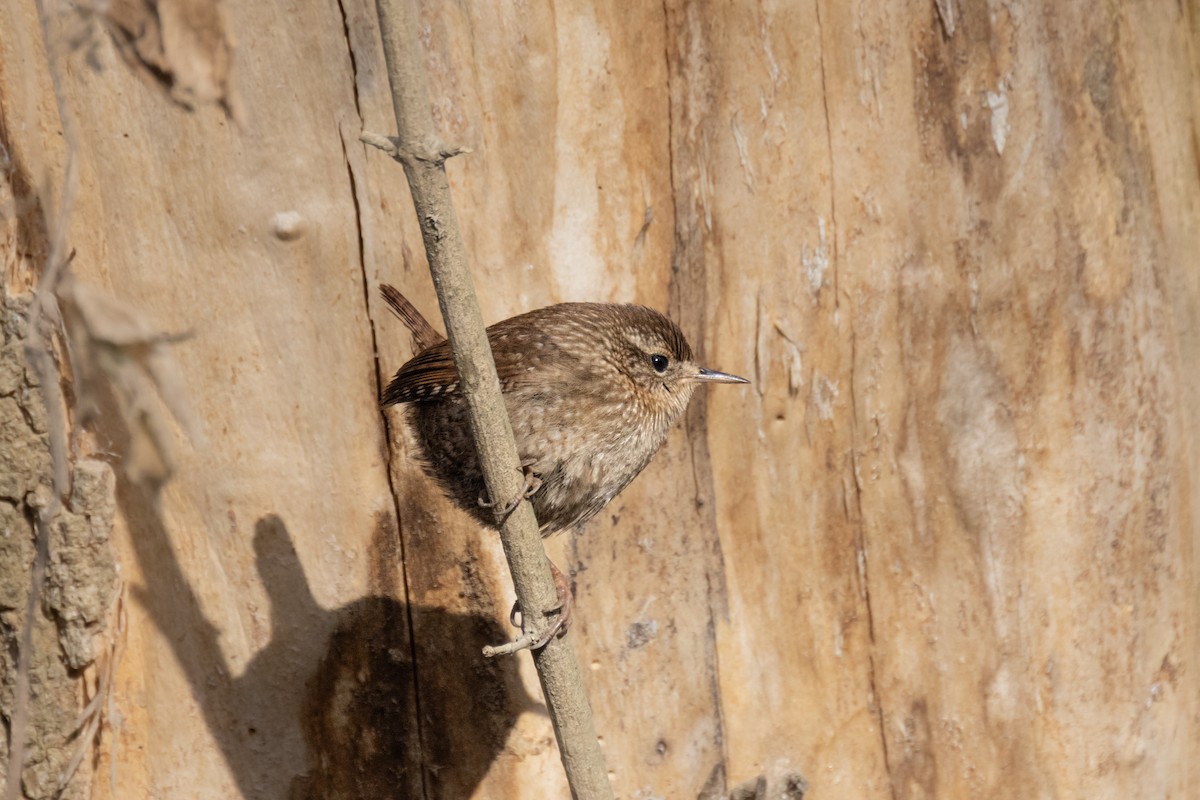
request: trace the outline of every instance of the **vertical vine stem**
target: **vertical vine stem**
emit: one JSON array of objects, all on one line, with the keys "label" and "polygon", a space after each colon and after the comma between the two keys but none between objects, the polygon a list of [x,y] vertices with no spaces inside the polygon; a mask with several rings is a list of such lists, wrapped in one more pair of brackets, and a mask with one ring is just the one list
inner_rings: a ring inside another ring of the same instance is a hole
[{"label": "vertical vine stem", "polygon": [[[425,71],[418,47],[416,15],[411,0],[376,0],[398,131],[394,144],[394,156],[404,167],[417,213],[431,273],[469,412],[471,425],[489,495],[502,503],[523,493],[524,482],[516,447],[470,273],[466,251],[455,213],[443,162],[458,152],[442,145],[434,129]],[[552,640],[533,655],[572,795],[583,800],[614,797],[596,734],[576,655],[569,636]],[[532,506],[526,499],[503,522],[500,535],[525,619],[544,626],[547,612],[557,607],[557,597]]]}]

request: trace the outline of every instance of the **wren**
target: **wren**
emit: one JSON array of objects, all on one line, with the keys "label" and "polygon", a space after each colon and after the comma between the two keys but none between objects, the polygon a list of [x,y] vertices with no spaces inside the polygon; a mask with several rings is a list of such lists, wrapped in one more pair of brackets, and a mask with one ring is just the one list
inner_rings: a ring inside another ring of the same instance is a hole
[{"label": "wren", "polygon": [[[695,390],[703,383],[749,383],[743,378],[699,367],[680,328],[663,314],[643,306],[593,303],[563,303],[528,312],[491,325],[487,333],[526,481],[526,495],[532,503],[544,537],[582,524],[598,513],[644,469],[663,444],[672,425],[683,415]],[[486,526],[496,528],[503,515],[487,498],[485,484],[471,435],[467,409],[449,345],[399,291],[386,284],[380,287],[385,300],[413,335],[418,354],[400,368],[383,393],[382,405],[407,404],[407,417],[418,444],[421,465],[452,500]],[[552,565],[563,606],[563,623],[569,612],[570,599],[561,573]],[[518,497],[503,510],[515,507]]]}]

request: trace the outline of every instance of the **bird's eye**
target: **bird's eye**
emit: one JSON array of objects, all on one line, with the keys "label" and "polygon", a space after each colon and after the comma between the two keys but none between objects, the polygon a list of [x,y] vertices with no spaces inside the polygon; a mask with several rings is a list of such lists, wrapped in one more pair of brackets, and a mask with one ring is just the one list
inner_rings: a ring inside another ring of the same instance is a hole
[{"label": "bird's eye", "polygon": [[650,356],[650,361],[654,369],[660,374],[665,372],[669,363],[667,356],[660,354],[654,354]]}]

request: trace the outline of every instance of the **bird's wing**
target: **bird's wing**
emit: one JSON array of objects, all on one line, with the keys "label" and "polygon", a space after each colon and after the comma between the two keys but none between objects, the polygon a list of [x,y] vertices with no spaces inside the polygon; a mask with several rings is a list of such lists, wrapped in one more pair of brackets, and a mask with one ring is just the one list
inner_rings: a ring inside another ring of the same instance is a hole
[{"label": "bird's wing", "polygon": [[[487,331],[502,390],[506,391],[536,382],[538,373],[536,366],[539,360],[553,356],[558,347],[539,327],[529,324],[527,319],[516,317],[493,325]],[[430,401],[459,392],[460,386],[448,341],[443,340],[421,352],[399,369],[385,390],[382,400],[384,406],[400,403]]]}]

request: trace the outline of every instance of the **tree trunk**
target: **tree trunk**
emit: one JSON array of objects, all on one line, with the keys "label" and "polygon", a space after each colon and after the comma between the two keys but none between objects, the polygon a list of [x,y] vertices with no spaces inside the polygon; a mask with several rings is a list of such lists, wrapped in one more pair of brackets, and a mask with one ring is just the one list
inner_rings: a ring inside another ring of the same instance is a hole
[{"label": "tree trunk", "polygon": [[[550,554],[576,577],[576,643],[618,797],[917,798],[1190,798],[1200,794],[1200,636],[1196,503],[1200,500],[1200,133],[1200,19],[1196,5],[845,4],[420,4],[435,120],[449,143],[474,149],[449,169],[486,320],[565,300],[635,301],[669,311],[708,366],[748,376],[754,385],[703,392],[648,471],[581,532],[551,540]],[[379,282],[395,283],[432,319],[436,308],[402,171],[357,140],[361,131],[391,134],[391,105],[372,1],[283,8],[275,4],[178,0],[53,13],[43,29],[33,0],[0,4],[0,242],[6,289],[0,396],[0,626],[5,641],[0,708],[12,732],[38,510],[54,487],[44,383],[26,359],[28,298],[64,225],[74,258],[60,292],[71,352],[62,347],[73,488],[49,533],[46,578],[33,624],[24,795],[49,798],[68,775],[67,797],[564,797],[567,790],[529,656],[485,662],[480,647],[507,639],[512,592],[498,541],[451,506],[415,465],[400,413],[378,411],[379,385],[413,350],[378,298]],[[63,174],[72,147],[79,178],[73,193]]]}]

